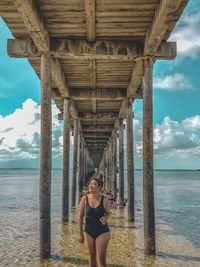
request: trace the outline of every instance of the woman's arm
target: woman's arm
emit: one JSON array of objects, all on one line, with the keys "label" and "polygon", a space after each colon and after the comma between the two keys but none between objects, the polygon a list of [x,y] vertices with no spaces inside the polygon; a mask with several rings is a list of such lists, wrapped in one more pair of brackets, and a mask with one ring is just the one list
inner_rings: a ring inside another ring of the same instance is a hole
[{"label": "woman's arm", "polygon": [[109,200],[108,199],[104,197],[104,203],[105,211],[105,215],[104,216],[100,218],[100,220],[102,224],[106,224],[108,220],[108,219],[110,216],[110,207]]},{"label": "woman's arm", "polygon": [[106,218],[107,220],[110,216],[110,204],[108,199],[106,197],[104,201],[105,205],[106,215],[105,214]]},{"label": "woman's arm", "polygon": [[81,199],[79,206],[78,219],[78,240],[80,243],[84,243],[83,227],[83,221],[84,211],[86,196],[83,196]]}]

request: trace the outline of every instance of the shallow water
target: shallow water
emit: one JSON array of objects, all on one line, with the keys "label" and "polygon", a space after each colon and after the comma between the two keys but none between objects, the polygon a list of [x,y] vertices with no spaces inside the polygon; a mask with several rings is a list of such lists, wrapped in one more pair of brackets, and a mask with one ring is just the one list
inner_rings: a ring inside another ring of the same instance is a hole
[{"label": "shallow water", "polygon": [[[126,210],[112,210],[112,214],[110,220],[111,238],[108,249],[107,256],[107,262],[109,267],[128,267],[141,266],[145,267],[154,266],[159,267],[172,266],[200,266],[200,230],[199,226],[200,210],[199,196],[200,190],[200,172],[185,172],[181,171],[155,172],[155,196],[156,218],[156,237],[157,253],[156,257],[144,257],[142,218],[142,172],[136,171],[136,187],[135,191],[136,199],[135,212],[136,220],[135,224],[136,228],[126,220]],[[87,261],[87,247],[77,242],[76,237],[76,212],[72,211],[70,215],[70,221],[67,225],[61,226],[61,171],[53,171],[52,188],[52,257],[50,261],[39,262],[39,243],[38,180],[39,171],[31,170],[1,170],[0,173],[0,244],[0,266],[39,266],[43,267],[66,266],[88,266]]]}]

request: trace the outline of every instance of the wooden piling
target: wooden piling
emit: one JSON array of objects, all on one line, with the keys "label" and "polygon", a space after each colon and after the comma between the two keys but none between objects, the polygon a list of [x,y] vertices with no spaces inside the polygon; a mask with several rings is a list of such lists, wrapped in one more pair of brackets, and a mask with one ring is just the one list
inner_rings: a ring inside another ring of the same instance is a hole
[{"label": "wooden piling", "polygon": [[40,259],[46,259],[50,258],[51,254],[51,218],[50,214],[51,208],[51,179],[52,157],[52,122],[51,99],[50,95],[51,91],[51,60],[49,55],[42,54],[41,59],[41,130],[40,153],[40,200]]},{"label": "wooden piling", "polygon": [[82,169],[82,147],[81,132],[79,132],[78,135],[78,196],[79,194],[78,199],[80,199],[81,194],[82,196],[83,184]]},{"label": "wooden piling", "polygon": [[122,206],[124,202],[124,150],[123,129],[123,121],[121,118],[120,122],[119,133],[119,205]]},{"label": "wooden piling", "polygon": [[69,104],[70,104],[68,99],[64,99],[64,107],[63,111],[64,119],[63,140],[63,164],[62,183],[62,222],[63,224],[67,222],[68,222],[69,216],[69,174],[70,154],[70,121]]},{"label": "wooden piling", "polygon": [[117,196],[117,138],[116,133],[114,133],[113,138],[113,187],[114,197],[116,200]]},{"label": "wooden piling", "polygon": [[74,147],[73,152],[74,150],[73,157],[73,166],[72,183],[72,200],[71,205],[74,206],[76,205],[76,192],[77,176],[77,158],[78,142],[78,120],[75,119],[74,122]]},{"label": "wooden piling", "polygon": [[143,148],[143,165],[144,171],[143,169],[144,203],[144,234],[145,250],[145,254],[154,255],[156,250],[155,241],[155,226],[154,203],[154,181],[153,158],[153,115],[152,92],[153,67],[153,61],[150,57],[144,61],[144,67],[143,90]]},{"label": "wooden piling", "polygon": [[132,104],[131,104],[127,111],[126,121],[127,123],[126,131],[127,135],[127,195],[128,215],[128,221],[134,221],[134,165],[133,148],[134,150],[133,141],[133,119]]}]

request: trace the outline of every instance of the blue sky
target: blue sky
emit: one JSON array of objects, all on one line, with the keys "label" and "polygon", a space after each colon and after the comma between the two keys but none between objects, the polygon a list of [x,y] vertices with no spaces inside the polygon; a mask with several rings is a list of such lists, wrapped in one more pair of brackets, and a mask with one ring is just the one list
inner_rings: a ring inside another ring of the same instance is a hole
[{"label": "blue sky", "polygon": [[[176,59],[171,61],[156,61],[154,68],[154,84],[153,99],[154,107],[153,111],[154,127],[154,142],[155,168],[161,168],[165,169],[172,168],[195,169],[200,168],[200,79],[200,14],[199,1],[195,0],[190,0],[182,16],[170,38],[171,41],[176,41],[178,48],[178,54]],[[0,17],[0,130],[0,167],[38,167],[39,163],[40,111],[40,82],[32,68],[26,59],[18,59],[10,58],[7,54],[7,39],[13,37],[1,18]],[[142,100],[135,101],[134,110],[135,116],[134,120],[135,130],[135,164],[137,168],[142,167]],[[62,151],[62,125],[57,119],[57,109],[53,104],[53,163],[54,167],[61,167]]]}]

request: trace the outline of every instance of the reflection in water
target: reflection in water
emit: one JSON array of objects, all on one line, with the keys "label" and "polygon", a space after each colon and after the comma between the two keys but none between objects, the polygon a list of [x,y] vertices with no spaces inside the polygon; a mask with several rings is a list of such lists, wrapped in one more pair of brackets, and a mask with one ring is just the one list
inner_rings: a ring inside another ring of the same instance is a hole
[{"label": "reflection in water", "polygon": [[[109,224],[111,232],[111,238],[107,253],[107,257],[108,267],[200,267],[200,237],[198,220],[200,215],[199,197],[200,185],[199,172],[157,172],[155,179],[156,225],[156,241],[157,253],[156,257],[145,257],[143,244],[142,197],[141,171],[136,174],[136,183],[135,192],[136,199],[135,216],[136,220],[135,225],[135,229],[131,223],[126,220],[127,214],[127,210],[112,210],[112,212]],[[61,226],[61,172],[54,172],[52,182],[52,226],[51,230],[52,250],[52,258],[48,261],[39,261],[39,205],[38,198],[39,173],[35,171],[25,171],[9,170],[0,174],[0,267],[84,267],[88,266],[88,254],[86,245],[80,244],[77,240],[76,210],[72,210],[69,223],[65,225]]]},{"label": "reflection in water", "polygon": [[[113,210],[109,225],[111,230],[111,240],[108,247],[107,258],[108,267],[163,267],[184,266],[182,267],[191,266],[200,266],[200,253],[186,240],[179,236],[170,235],[170,227],[163,222],[158,223],[157,236],[158,243],[157,246],[158,251],[156,256],[144,256],[143,243],[143,231],[141,227],[136,226],[136,229],[131,222],[126,221],[126,210]],[[80,266],[84,267],[88,266],[88,256],[86,244],[82,245],[76,239],[77,235],[76,212],[72,211],[69,223],[65,225],[60,225],[60,239],[53,251],[51,260],[49,261],[38,262],[37,266],[44,267],[53,267],[57,266],[62,267],[66,266],[71,267]]]}]

